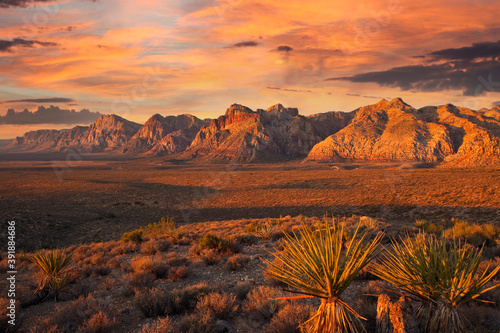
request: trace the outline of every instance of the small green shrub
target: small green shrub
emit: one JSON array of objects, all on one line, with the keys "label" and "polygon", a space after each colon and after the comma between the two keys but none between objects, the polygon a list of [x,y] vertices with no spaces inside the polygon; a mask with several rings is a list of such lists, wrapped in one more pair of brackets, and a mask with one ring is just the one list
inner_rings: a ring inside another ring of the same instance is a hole
[{"label": "small green shrub", "polygon": [[139,230],[134,230],[130,232],[127,232],[122,235],[121,240],[126,243],[130,242],[130,241],[138,243],[141,243],[143,239],[142,240],[143,235],[143,231],[138,229]]},{"label": "small green shrub", "polygon": [[235,252],[233,244],[228,240],[218,236],[208,233],[199,240],[199,246],[201,250],[208,249],[212,249],[224,254],[229,253]]}]

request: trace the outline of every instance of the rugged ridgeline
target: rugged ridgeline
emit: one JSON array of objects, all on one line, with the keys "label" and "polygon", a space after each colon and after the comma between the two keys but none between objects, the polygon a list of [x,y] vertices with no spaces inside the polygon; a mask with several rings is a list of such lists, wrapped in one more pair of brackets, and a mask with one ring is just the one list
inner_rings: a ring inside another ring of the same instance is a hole
[{"label": "rugged ridgeline", "polygon": [[255,111],[237,104],[233,104],[224,115],[211,121],[210,125],[202,128],[186,151],[180,155],[184,158],[210,162],[226,162],[230,161],[243,162],[272,162],[306,157],[313,146],[331,134],[346,126],[352,118],[352,113],[333,112],[305,117],[299,115],[297,108],[285,108],[280,103],[265,110],[259,109]]},{"label": "rugged ridgeline", "polygon": [[445,162],[444,165],[465,167],[495,165],[500,165],[500,121],[498,117],[498,107],[488,110],[475,111],[464,108],[456,107],[450,104],[438,107],[425,107],[418,110],[406,104],[400,99],[395,99],[389,102],[384,99],[377,104],[363,107],[355,111],[356,115],[348,126],[327,138],[313,147],[307,158],[310,161],[330,162],[367,160],[375,161]]},{"label": "rugged ridgeline", "polygon": [[184,151],[191,143],[202,126],[207,125],[209,122],[201,120],[196,117],[189,115],[170,116],[164,117],[158,114],[154,114],[139,130],[118,152],[130,155],[168,155]]},{"label": "rugged ridgeline", "polygon": [[143,126],[115,115],[105,115],[100,117],[90,126],[77,126],[69,130],[40,130],[27,132],[23,137],[17,137],[11,145],[7,146],[3,150],[13,152],[19,151],[28,152],[66,152],[69,148],[89,153],[105,152],[115,154],[125,154],[129,156],[162,155],[183,151],[190,144],[201,127],[208,123],[190,115],[170,116],[165,118],[160,115],[153,115]]},{"label": "rugged ridgeline", "polygon": [[63,152],[70,148],[77,149],[88,152],[99,152],[112,151],[124,145],[139,129],[141,125],[127,120],[115,115],[105,115],[98,118],[94,123],[89,126],[77,126],[69,130],[40,130],[27,132],[23,137],[17,137],[12,144],[6,147],[6,150],[12,151]]},{"label": "rugged ridgeline", "polygon": [[285,108],[279,103],[265,110],[261,109],[254,111],[242,105],[234,104],[221,116],[212,120],[201,120],[191,115],[169,116],[154,115],[142,126],[115,115],[102,116],[89,126],[77,126],[69,130],[40,130],[27,133],[2,150],[9,151],[41,152],[64,151],[70,148],[78,148],[88,152],[103,152],[123,155],[127,157],[172,155],[176,158],[214,163],[233,162],[272,162],[303,158],[307,161],[330,162],[357,161],[397,161],[442,163],[443,165],[464,167],[500,165],[500,107],[476,111],[451,105],[415,109],[398,98],[391,101],[383,100],[376,104],[363,107],[348,113],[340,112],[330,112],[301,117],[296,108]]}]

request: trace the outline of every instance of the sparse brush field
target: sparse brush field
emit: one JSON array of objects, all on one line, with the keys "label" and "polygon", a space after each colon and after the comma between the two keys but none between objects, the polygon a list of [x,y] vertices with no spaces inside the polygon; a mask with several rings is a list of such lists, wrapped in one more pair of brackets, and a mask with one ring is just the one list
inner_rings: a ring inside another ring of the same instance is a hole
[{"label": "sparse brush field", "polygon": [[147,159],[132,161],[95,161],[47,162],[0,162],[0,211],[3,220],[15,220],[18,225],[18,245],[28,250],[54,246],[62,246],[119,239],[123,233],[154,222],[165,216],[172,216],[178,224],[252,218],[274,218],[290,215],[349,217],[354,214],[373,217],[395,224],[413,224],[415,220],[423,219],[435,222],[457,218],[480,223],[500,221],[500,169],[427,169],[403,168],[399,165],[327,164],[309,164],[294,163],[266,165],[180,165],[158,159]]},{"label": "sparse brush field", "polygon": [[[55,290],[49,282],[43,287],[40,282],[47,281],[32,254],[25,252],[18,254],[18,332],[287,332],[300,332],[298,325],[310,318],[319,307],[319,299],[275,300],[283,297],[298,296],[283,290],[292,289],[265,272],[266,260],[280,266],[280,262],[272,254],[282,255],[286,252],[281,245],[286,238],[284,234],[299,233],[304,226],[319,226],[333,221],[329,218],[287,217],[275,219],[257,219],[220,222],[208,222],[179,226],[166,219],[157,222],[156,227],[142,228],[132,232],[139,237],[130,237],[130,232],[123,235],[122,240],[67,247],[56,253],[46,250],[39,251],[37,255],[71,255],[72,264],[58,271],[56,277],[62,277],[62,288]],[[368,332],[375,332],[377,309],[377,294],[387,294],[396,302],[400,295],[386,291],[395,287],[371,274],[371,265],[361,271],[340,297],[367,321],[361,321]],[[412,226],[394,225],[367,217],[351,216],[336,221],[346,228],[343,238],[348,243],[358,222],[361,234],[366,232],[368,241],[383,231],[382,244],[390,250],[390,240],[408,235],[413,238],[429,224],[420,221]],[[464,221],[454,220],[437,226],[431,234],[451,238],[451,230],[473,227],[477,234],[474,242],[481,238],[485,246],[479,272],[497,267],[500,262],[500,228],[493,225],[483,228]],[[486,293],[480,298],[494,303],[471,302],[460,310],[470,321],[478,332],[497,332],[500,328],[500,287]],[[1,270],[7,270],[6,255],[2,253]],[[491,286],[500,282],[498,273],[487,286]],[[0,283],[2,294],[8,287],[4,279]],[[476,253],[478,248],[470,243],[467,248]],[[2,330],[8,327],[5,322],[0,322]]]},{"label": "sparse brush field", "polygon": [[[50,162],[0,162],[0,212],[4,221],[16,220],[18,326],[20,332],[300,332],[298,325],[311,318],[321,305],[319,298],[275,300],[299,295],[284,291],[290,288],[265,271],[269,261],[279,268],[282,263],[272,255],[287,256],[283,245],[286,235],[334,219],[347,229],[343,241],[349,244],[356,225],[372,240],[382,231],[381,245],[390,251],[392,239],[398,241],[407,236],[413,239],[420,233],[442,237],[448,242],[459,239],[466,250],[476,253],[484,245],[478,273],[493,271],[500,263],[500,169],[428,169],[402,168],[398,165],[316,165],[292,163],[273,165],[181,165],[156,159],[132,161],[85,161],[74,163],[58,178]],[[360,272],[341,295],[343,301],[366,320],[361,321],[368,332],[375,332],[377,309],[377,295],[386,294],[396,303],[400,295],[386,291],[396,287],[373,275],[372,264],[379,262],[380,256]],[[459,308],[478,332],[500,332],[500,288],[495,288],[479,297],[492,303],[471,301]],[[0,332],[8,327],[5,320],[7,280],[0,281]],[[65,265],[45,274],[42,268],[61,258]],[[2,251],[0,265],[2,272],[7,270],[6,253]],[[500,274],[496,274],[484,288],[500,283]],[[3,238],[7,239],[6,228],[2,228]],[[57,247],[59,252],[48,250]]]}]

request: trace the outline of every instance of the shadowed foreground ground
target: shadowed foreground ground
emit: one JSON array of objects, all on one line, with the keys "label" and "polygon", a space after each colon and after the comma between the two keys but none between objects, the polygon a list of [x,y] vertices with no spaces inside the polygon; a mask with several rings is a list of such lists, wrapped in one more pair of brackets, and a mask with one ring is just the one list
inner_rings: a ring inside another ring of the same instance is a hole
[{"label": "shadowed foreground ground", "polygon": [[156,221],[163,216],[172,215],[180,224],[193,222],[275,217],[290,215],[322,216],[326,214],[337,216],[366,215],[394,223],[413,223],[417,218],[435,221],[448,220],[452,217],[465,219],[474,222],[500,222],[500,169],[404,169],[396,165],[338,165],[324,164],[320,165],[293,163],[273,165],[195,165],[171,163],[156,159],[131,161],[74,161],[70,163],[42,161],[36,162],[0,162],[0,210],[3,221],[14,220],[18,223],[18,245],[27,249],[118,239],[122,233]]}]

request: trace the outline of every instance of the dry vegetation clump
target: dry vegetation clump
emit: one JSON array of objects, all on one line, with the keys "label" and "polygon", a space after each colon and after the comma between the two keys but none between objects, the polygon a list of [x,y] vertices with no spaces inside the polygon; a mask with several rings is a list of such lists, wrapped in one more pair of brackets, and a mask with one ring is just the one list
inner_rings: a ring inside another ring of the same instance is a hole
[{"label": "dry vegetation clump", "polygon": [[235,271],[239,270],[250,261],[250,258],[246,255],[239,253],[241,254],[236,254],[228,258],[227,262],[226,263],[226,268],[230,271]]},{"label": "dry vegetation clump", "polygon": [[444,237],[449,238],[447,239],[458,238],[464,240],[469,243],[478,247],[483,245],[491,247],[492,246],[496,246],[498,241],[500,240],[500,228],[493,224],[489,223],[480,225],[478,224],[472,224],[466,221],[459,220],[455,220],[452,228],[448,229],[443,232]]},{"label": "dry vegetation clump", "polygon": [[169,240],[162,238],[152,238],[147,241],[142,243],[141,246],[141,253],[147,255],[151,255],[159,253],[168,251],[171,248],[172,244]]},{"label": "dry vegetation clump", "polygon": [[144,273],[129,273],[124,275],[123,279],[126,285],[125,293],[128,295],[133,295],[135,292],[135,290],[151,289],[153,287],[156,277],[154,274],[148,273],[142,272]]},{"label": "dry vegetation clump", "polygon": [[75,332],[109,332],[115,324],[116,320],[110,311],[109,304],[90,296],[88,297],[81,297],[66,304],[61,304],[56,307],[50,317],[38,318],[35,325],[30,328],[30,332],[64,332],[68,331]]},{"label": "dry vegetation clump", "polygon": [[240,281],[234,286],[232,290],[239,300],[244,300],[247,296],[254,288],[253,284],[249,282],[244,282]]},{"label": "dry vegetation clump", "polygon": [[186,266],[174,266],[173,268],[172,266],[168,274],[168,280],[173,281],[177,281],[182,280],[188,277],[190,272],[189,268]]},{"label": "dry vegetation clump", "polygon": [[139,248],[140,247],[136,244],[138,243],[129,242],[127,242],[114,247],[111,251],[112,253],[120,255],[124,255],[130,253],[136,252]]},{"label": "dry vegetation clump", "polygon": [[265,286],[259,286],[248,293],[247,297],[243,303],[242,308],[244,312],[250,314],[255,315],[262,320],[267,321],[271,319],[285,304],[285,302],[276,300],[278,298],[284,297],[283,293],[277,289]]},{"label": "dry vegetation clump", "polygon": [[174,305],[175,301],[175,297],[170,291],[166,290],[159,289],[153,288],[153,289],[145,291],[138,293],[134,296],[134,303],[141,312],[148,318],[163,316],[173,312]]},{"label": "dry vegetation clump", "polygon": [[121,240],[125,243],[131,242],[140,243],[143,241],[143,231],[139,229],[138,230],[134,230],[130,232],[127,232],[122,235]]},{"label": "dry vegetation clump", "polygon": [[143,256],[132,259],[131,266],[135,273],[147,273],[152,274],[158,279],[165,278],[168,274],[170,270],[170,266],[166,262],[164,257],[154,256]]},{"label": "dry vegetation clump", "polygon": [[267,328],[266,333],[300,333],[303,331],[300,326],[310,318],[314,313],[314,309],[312,305],[308,303],[300,302],[292,302],[283,306],[272,318]]},{"label": "dry vegetation clump", "polygon": [[211,312],[213,317],[217,319],[222,319],[226,320],[230,318],[238,309],[239,305],[237,300],[236,295],[223,292],[212,292],[202,297],[201,297],[196,306],[196,311],[203,313]]},{"label": "dry vegetation clump", "polygon": [[140,331],[138,332],[141,333],[166,333],[173,332],[175,326],[172,320],[167,316],[167,317],[157,319],[152,322],[146,324],[142,326]]}]

